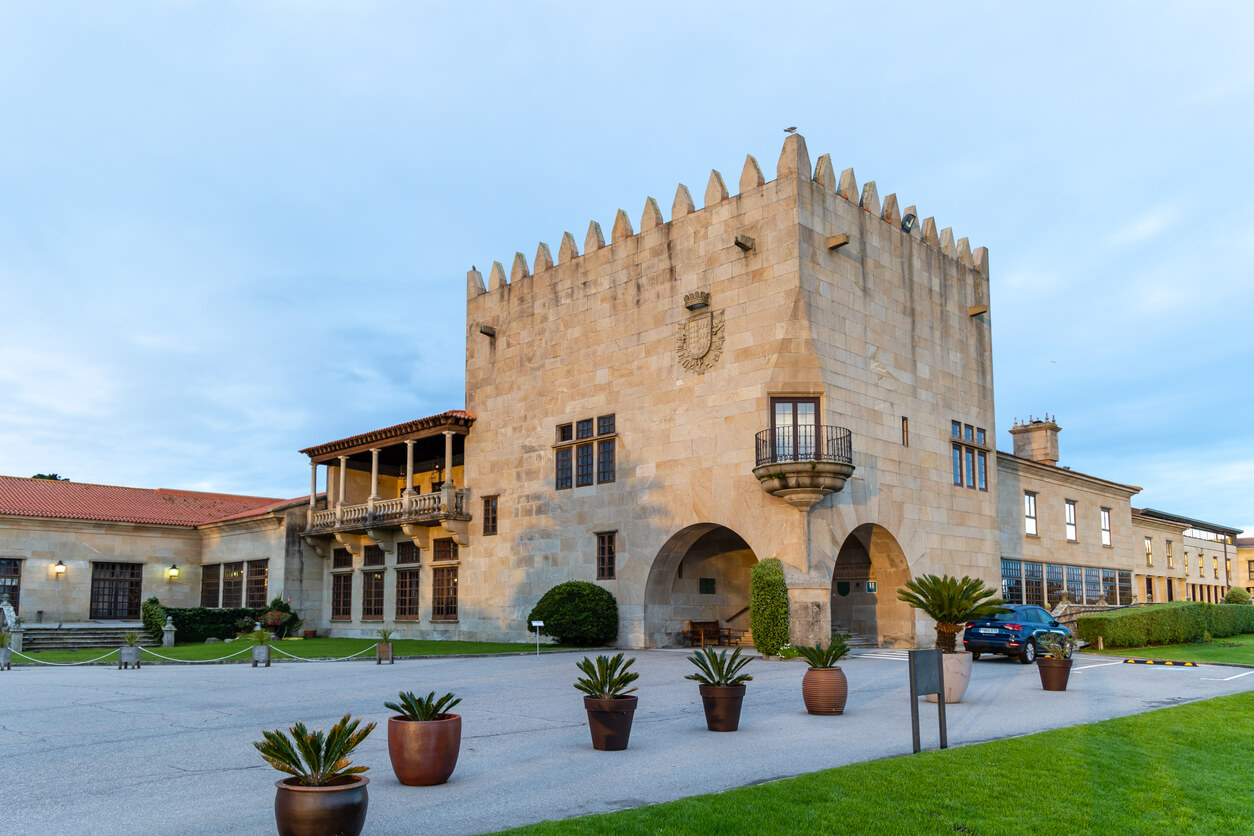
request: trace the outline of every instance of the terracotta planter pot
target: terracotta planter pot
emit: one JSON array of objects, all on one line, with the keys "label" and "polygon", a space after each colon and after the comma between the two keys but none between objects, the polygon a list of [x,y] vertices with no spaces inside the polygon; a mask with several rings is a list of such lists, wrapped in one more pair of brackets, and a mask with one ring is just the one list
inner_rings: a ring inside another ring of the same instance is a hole
[{"label": "terracotta planter pot", "polygon": [[440,719],[431,721],[414,721],[395,716],[388,719],[388,750],[394,772],[402,784],[412,786],[427,786],[445,783],[454,771],[458,760],[461,738],[461,715],[447,714]]},{"label": "terracotta planter pot", "polygon": [[317,637],[317,629],[311,630],[304,630],[302,634],[304,639],[312,639]]},{"label": "terracotta planter pot", "polygon": [[393,646],[391,642],[386,643],[380,642],[377,646],[377,657],[376,664],[382,664],[383,661],[387,661],[390,664],[394,664],[394,662],[392,650]]},{"label": "terracotta planter pot", "polygon": [[622,697],[607,699],[597,699],[590,697],[583,697],[594,749],[605,751],[623,750],[627,748],[634,714],[638,700],[636,696],[631,695]]},{"label": "terracotta planter pot", "polygon": [[[943,654],[942,660],[945,683],[945,704],[952,704],[961,702],[970,682],[972,659],[971,653],[966,651],[959,651],[952,654]],[[933,694],[925,697],[928,702],[937,702],[937,695]]]},{"label": "terracotta planter pot", "polygon": [[708,730],[718,732],[735,732],[738,727],[746,686],[717,686],[699,685],[699,692],[702,699]]},{"label": "terracotta planter pot", "polygon": [[827,668],[808,668],[802,683],[802,695],[808,713],[818,715],[839,715],[843,713],[847,700],[848,692],[847,677],[839,666]]},{"label": "terracotta planter pot", "polygon": [[1038,657],[1037,662],[1038,671],[1043,689],[1051,691],[1066,691],[1073,659],[1060,659],[1044,657]]},{"label": "terracotta planter pot", "polygon": [[300,786],[296,777],[275,781],[277,789],[274,806],[277,829],[280,836],[359,836],[364,826],[368,805],[368,778],[359,775],[347,777],[342,784],[327,786]]}]

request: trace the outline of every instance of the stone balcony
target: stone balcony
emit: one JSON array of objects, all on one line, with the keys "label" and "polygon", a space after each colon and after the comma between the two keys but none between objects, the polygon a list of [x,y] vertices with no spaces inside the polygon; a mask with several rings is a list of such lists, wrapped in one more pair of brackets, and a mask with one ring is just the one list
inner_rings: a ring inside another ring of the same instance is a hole
[{"label": "stone balcony", "polygon": [[810,426],[772,428],[758,432],[756,438],[756,465],[753,471],[765,491],[802,510],[806,510],[827,495],[839,492],[854,471],[850,430],[835,426],[814,425]]},{"label": "stone balcony", "polygon": [[322,535],[343,532],[363,532],[372,529],[399,527],[410,525],[433,527],[452,521],[469,521],[470,516],[467,510],[468,490],[451,488],[434,493],[413,495],[352,505],[340,505],[331,509],[311,511],[305,535]]}]

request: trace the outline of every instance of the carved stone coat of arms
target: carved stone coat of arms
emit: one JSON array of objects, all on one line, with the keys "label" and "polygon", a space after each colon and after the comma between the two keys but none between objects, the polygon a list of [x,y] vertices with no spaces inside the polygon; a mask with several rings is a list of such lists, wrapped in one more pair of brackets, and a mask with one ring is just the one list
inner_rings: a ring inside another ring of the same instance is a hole
[{"label": "carved stone coat of arms", "polygon": [[698,311],[676,325],[676,353],[681,365],[690,372],[699,373],[706,371],[714,366],[721,355],[724,339],[724,313],[720,311]]}]

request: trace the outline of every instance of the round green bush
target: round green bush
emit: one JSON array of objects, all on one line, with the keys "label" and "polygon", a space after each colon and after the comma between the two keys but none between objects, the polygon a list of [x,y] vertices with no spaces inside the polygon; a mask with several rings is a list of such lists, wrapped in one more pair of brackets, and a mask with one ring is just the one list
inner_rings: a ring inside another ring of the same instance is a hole
[{"label": "round green bush", "polygon": [[584,581],[569,581],[557,585],[544,594],[528,617],[528,622],[539,620],[545,623],[540,632],[555,639],[560,644],[574,646],[599,646],[612,643],[618,635],[618,613],[616,600],[609,591],[593,583]]},{"label": "round green bush", "polygon": [[781,647],[789,642],[789,607],[786,583],[782,563],[774,558],[761,561],[753,566],[750,575],[750,625],[754,643],[757,650],[765,655],[778,655]]},{"label": "round green bush", "polygon": [[1251,595],[1243,588],[1233,586],[1224,597],[1223,603],[1228,604],[1249,604],[1251,601]]}]

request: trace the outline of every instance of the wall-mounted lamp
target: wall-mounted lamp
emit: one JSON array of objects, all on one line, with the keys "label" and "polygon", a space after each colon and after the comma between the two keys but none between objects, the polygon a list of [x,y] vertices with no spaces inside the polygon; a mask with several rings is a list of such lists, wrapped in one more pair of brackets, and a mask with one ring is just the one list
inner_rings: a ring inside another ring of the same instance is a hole
[{"label": "wall-mounted lamp", "polygon": [[179,577],[180,571],[177,564],[172,564],[167,571],[168,578],[170,581],[174,581]]},{"label": "wall-mounted lamp", "polygon": [[905,233],[910,233],[915,224],[917,217],[914,213],[907,213],[901,223],[901,228]]},{"label": "wall-mounted lamp", "polygon": [[53,567],[54,574],[57,578],[61,578],[66,573],[66,565],[60,559]]}]

